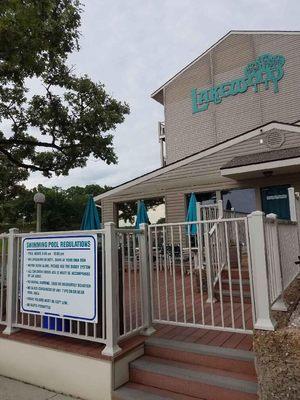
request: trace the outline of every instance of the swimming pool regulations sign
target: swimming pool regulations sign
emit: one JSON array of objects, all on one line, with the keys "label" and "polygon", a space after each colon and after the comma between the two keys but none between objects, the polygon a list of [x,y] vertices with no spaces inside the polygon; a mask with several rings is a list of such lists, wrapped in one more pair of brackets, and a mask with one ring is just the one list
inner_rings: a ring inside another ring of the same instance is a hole
[{"label": "swimming pool regulations sign", "polygon": [[269,89],[270,85],[273,86],[273,92],[278,93],[279,89],[278,82],[284,77],[284,72],[283,67],[285,63],[285,57],[281,55],[263,54],[254,61],[249,63],[244,69],[244,76],[212,87],[208,89],[199,89],[193,88],[191,93],[192,101],[192,109],[194,113],[205,111],[208,109],[210,103],[218,104],[222,102],[223,98],[243,93],[247,91],[249,87],[253,87],[254,92],[258,93],[258,86],[263,83],[265,90]]},{"label": "swimming pool regulations sign", "polygon": [[97,235],[79,235],[65,236],[54,236],[24,237],[22,241],[22,250],[21,303],[21,312],[69,318],[89,322],[97,322]]}]

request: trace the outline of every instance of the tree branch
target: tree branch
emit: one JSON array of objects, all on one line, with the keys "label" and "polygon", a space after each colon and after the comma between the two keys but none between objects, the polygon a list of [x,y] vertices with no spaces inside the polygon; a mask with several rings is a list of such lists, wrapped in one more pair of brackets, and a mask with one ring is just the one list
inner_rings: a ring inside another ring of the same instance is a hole
[{"label": "tree branch", "polygon": [[53,148],[59,151],[64,154],[63,147],[59,146],[54,143],[35,141],[28,140],[12,139],[7,139],[3,140],[0,140],[0,145],[4,145],[11,144],[16,145],[14,144],[21,145],[27,145],[36,147],[42,147]]},{"label": "tree branch", "polygon": [[45,168],[38,167],[34,165],[28,164],[26,164],[20,161],[11,155],[11,153],[4,149],[0,147],[0,152],[10,161],[14,164],[18,166],[26,169],[30,169],[36,171],[48,172],[49,174],[49,169]]}]

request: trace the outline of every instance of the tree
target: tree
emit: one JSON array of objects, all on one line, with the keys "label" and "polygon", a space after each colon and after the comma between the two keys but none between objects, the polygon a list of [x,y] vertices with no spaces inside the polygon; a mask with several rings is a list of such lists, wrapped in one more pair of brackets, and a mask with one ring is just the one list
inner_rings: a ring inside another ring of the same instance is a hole
[{"label": "tree", "polygon": [[35,205],[33,199],[34,194],[39,191],[45,194],[46,200],[42,210],[42,225],[43,231],[51,231],[79,229],[89,194],[94,196],[98,195],[110,189],[106,186],[102,187],[98,185],[88,185],[84,187],[74,186],[67,189],[56,187],[48,188],[41,185],[31,190],[23,188],[19,195],[3,204],[5,211],[3,218],[4,228],[15,226],[25,231],[35,230],[36,214]]},{"label": "tree", "polygon": [[[73,52],[79,50],[79,34],[81,7],[80,0],[2,0],[0,4],[0,124],[0,151],[2,164],[8,163],[26,171],[39,171],[45,176],[49,177],[54,173],[58,175],[67,175],[72,168],[85,166],[90,155],[109,164],[116,163],[117,159],[113,146],[113,136],[111,132],[121,123],[129,112],[128,104],[117,101],[107,93],[102,83],[94,82],[86,75],[77,77],[68,63],[68,56]],[[34,94],[29,89],[32,79],[39,84],[38,94]]]},{"label": "tree", "polygon": [[0,204],[13,198],[19,194],[25,187],[20,183],[28,177],[28,172],[25,170],[21,170],[14,167],[14,165],[8,162],[3,162],[4,157],[0,155],[0,175],[1,179],[0,192]]},{"label": "tree", "polygon": [[9,162],[3,160],[3,156],[0,154],[0,201],[0,221],[3,221],[8,211],[8,206],[9,202],[21,195],[24,192],[25,188],[21,183],[23,181],[28,177],[28,172],[25,170],[19,169]]},{"label": "tree", "polygon": [[[123,220],[125,223],[129,223],[133,225],[135,220],[135,216],[137,215],[138,206],[138,202],[136,201],[129,201],[127,202],[123,202],[118,204],[118,216],[119,220]],[[164,202],[163,198],[150,198],[144,200],[144,203],[148,212],[150,208],[151,209],[155,210],[157,206],[158,206]]]}]

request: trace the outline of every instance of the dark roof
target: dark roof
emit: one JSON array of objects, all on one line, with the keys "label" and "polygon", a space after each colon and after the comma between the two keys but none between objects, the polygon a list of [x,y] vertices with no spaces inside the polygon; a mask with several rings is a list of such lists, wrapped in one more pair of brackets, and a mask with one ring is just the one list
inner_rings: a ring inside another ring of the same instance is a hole
[{"label": "dark roof", "polygon": [[295,158],[300,157],[300,147],[295,147],[293,148],[289,148],[257,153],[240,156],[235,157],[220,168],[224,169],[244,166],[262,163],[287,159]]}]

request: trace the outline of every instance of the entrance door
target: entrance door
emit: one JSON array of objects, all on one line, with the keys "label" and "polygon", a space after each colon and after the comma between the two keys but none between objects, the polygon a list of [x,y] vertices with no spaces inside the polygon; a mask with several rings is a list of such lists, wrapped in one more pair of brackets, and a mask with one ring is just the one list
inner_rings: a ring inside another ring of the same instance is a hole
[{"label": "entrance door", "polygon": [[281,219],[290,219],[290,209],[289,204],[288,189],[289,185],[285,185],[283,186],[276,186],[264,188],[261,189],[262,205],[262,209],[265,214],[273,213],[277,215]]}]

